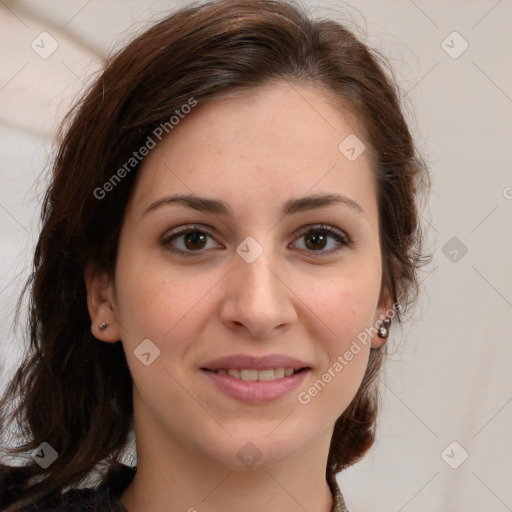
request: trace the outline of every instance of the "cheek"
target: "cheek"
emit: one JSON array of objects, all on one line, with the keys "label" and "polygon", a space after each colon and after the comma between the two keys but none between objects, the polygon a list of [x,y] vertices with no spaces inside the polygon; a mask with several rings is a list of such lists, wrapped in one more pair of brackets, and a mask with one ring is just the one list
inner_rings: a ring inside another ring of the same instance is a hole
[{"label": "cheek", "polygon": [[[129,273],[124,285],[120,315],[123,324],[122,343],[134,384],[144,402],[154,409],[156,415],[161,403],[172,400],[186,408],[186,400],[188,395],[184,396],[182,387],[179,383],[186,380],[191,363],[190,354],[193,345],[190,340],[196,339],[204,327],[203,323],[208,316],[204,310],[206,300],[200,301],[204,296],[206,287],[202,287],[198,290],[191,289],[190,279],[163,280],[161,274],[154,268],[129,278]],[[149,351],[149,366],[144,364],[143,355]],[[143,342],[148,339],[152,342]]]},{"label": "cheek", "polygon": [[303,289],[307,290],[307,305],[317,319],[316,327],[322,330],[310,335],[320,343],[316,347],[321,353],[319,359],[323,362],[318,374],[320,382],[314,389],[305,390],[310,397],[321,391],[322,397],[316,404],[336,403],[343,410],[354,396],[363,378],[367,365],[370,351],[371,333],[380,290],[380,275],[376,272],[358,272],[351,277],[348,271],[343,277],[318,282]]},{"label": "cheek", "polygon": [[206,273],[199,277],[194,265],[174,268],[164,256],[150,257],[154,251],[143,250],[139,251],[134,250],[128,251],[126,247],[121,246],[117,266],[117,316],[121,325],[121,338],[129,356],[133,358],[133,350],[145,339],[151,339],[160,350],[163,356],[170,355],[171,359],[178,360],[174,356],[182,356],[187,350],[189,342],[181,341],[195,338],[211,315],[207,310],[209,306],[209,290],[213,289],[220,277],[214,273]]},{"label": "cheek", "polygon": [[[183,279],[171,281],[163,279],[154,269],[143,273],[143,278],[137,277],[125,284],[121,301],[120,317],[129,339],[133,341],[138,337],[153,338],[163,343],[166,339],[175,337],[175,331],[179,330],[181,334],[192,325],[199,325],[197,310],[205,294],[205,287],[192,288],[191,282]],[[195,320],[191,325],[191,314]]]},{"label": "cheek", "polygon": [[304,283],[303,291],[304,301],[325,327],[323,331],[330,347],[330,352],[334,350],[340,351],[363,331],[372,325],[379,298],[380,286],[380,274],[369,269],[365,270],[358,269],[356,273],[346,273],[340,277],[333,276],[329,279]]},{"label": "cheek", "polygon": [[316,335],[318,355],[322,363],[315,373],[314,378],[301,391],[298,397],[299,403],[306,407],[310,418],[323,418],[328,422],[334,423],[351,402],[360,386],[366,370],[371,347],[370,337],[364,334],[372,324],[377,298],[375,287],[369,283],[363,285],[360,281],[354,283],[346,282],[333,282],[332,287],[323,287],[312,297],[311,308],[318,316],[317,326],[323,325],[321,336]]}]

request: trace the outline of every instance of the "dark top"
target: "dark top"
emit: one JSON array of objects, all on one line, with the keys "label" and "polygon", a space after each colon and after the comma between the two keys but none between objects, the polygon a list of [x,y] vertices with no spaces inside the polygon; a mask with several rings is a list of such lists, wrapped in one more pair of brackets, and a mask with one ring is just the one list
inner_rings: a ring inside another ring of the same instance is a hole
[{"label": "dark top", "polygon": [[[18,512],[54,512],[58,511],[65,512],[128,512],[121,502],[120,497],[133,479],[136,473],[136,468],[127,466],[123,469],[112,472],[107,482],[100,485],[95,489],[87,488],[69,490],[59,496],[51,498],[47,498],[32,505],[26,506]],[[329,484],[334,497],[333,507],[330,512],[348,512],[337,483]]]}]

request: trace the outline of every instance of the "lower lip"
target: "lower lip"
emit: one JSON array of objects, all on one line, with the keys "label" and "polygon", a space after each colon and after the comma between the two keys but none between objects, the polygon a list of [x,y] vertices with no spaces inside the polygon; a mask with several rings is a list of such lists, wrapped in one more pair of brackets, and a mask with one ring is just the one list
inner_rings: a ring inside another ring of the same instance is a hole
[{"label": "lower lip", "polygon": [[299,386],[303,382],[310,370],[306,369],[296,373],[291,376],[269,381],[245,381],[233,377],[227,374],[219,374],[211,371],[201,370],[214,384],[220,390],[230,397],[242,402],[252,404],[266,403],[280,398],[286,395]]}]

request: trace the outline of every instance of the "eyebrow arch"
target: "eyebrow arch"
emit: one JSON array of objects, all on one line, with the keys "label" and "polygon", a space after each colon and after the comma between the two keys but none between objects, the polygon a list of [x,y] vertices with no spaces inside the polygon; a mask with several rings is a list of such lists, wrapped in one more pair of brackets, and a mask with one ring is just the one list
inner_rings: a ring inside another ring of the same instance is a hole
[{"label": "eyebrow arch", "polygon": [[[232,217],[232,211],[230,205],[220,200],[203,197],[192,194],[180,195],[182,194],[175,194],[160,198],[149,205],[142,215],[144,215],[156,209],[165,205],[179,204],[203,212],[230,217]],[[314,194],[300,198],[288,200],[283,206],[282,211],[283,215],[289,215],[319,208],[335,204],[341,204],[346,206],[361,215],[367,216],[360,205],[353,200],[344,196],[337,194]]]}]

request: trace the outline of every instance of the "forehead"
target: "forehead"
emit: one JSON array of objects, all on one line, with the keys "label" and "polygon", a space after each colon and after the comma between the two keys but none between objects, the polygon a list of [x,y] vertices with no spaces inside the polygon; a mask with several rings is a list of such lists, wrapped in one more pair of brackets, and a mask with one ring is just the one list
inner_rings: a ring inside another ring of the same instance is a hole
[{"label": "forehead", "polygon": [[274,199],[283,202],[286,198],[303,196],[309,192],[334,191],[358,197],[358,201],[370,202],[374,194],[374,181],[369,152],[365,150],[357,159],[350,161],[340,149],[340,144],[349,137],[364,138],[361,127],[351,112],[342,108],[331,95],[313,86],[283,81],[269,86],[222,96],[198,105],[175,126],[170,134],[150,152],[139,171],[132,206],[133,210],[140,210],[163,195],[178,192],[205,196],[224,197],[231,203],[247,204],[246,200],[253,197],[255,202],[268,205]]}]

